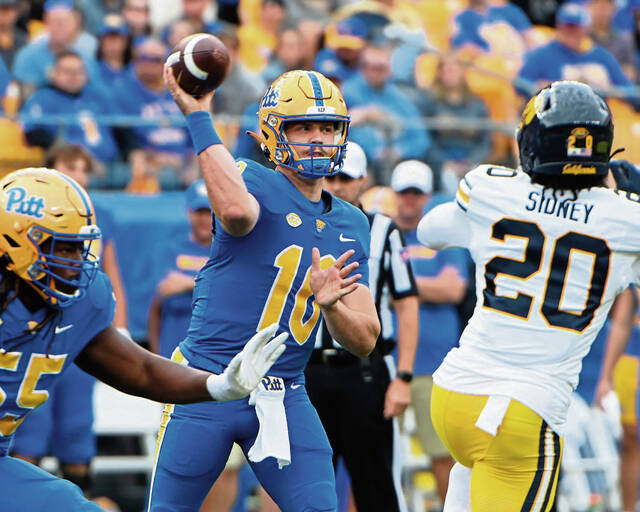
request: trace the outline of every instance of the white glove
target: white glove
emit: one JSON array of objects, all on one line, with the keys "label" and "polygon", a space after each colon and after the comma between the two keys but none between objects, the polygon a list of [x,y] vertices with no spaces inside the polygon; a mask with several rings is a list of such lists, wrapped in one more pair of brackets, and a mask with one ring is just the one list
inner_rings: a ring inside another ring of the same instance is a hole
[{"label": "white glove", "polygon": [[242,351],[235,356],[222,374],[209,376],[207,380],[207,388],[214,401],[226,401],[240,399],[250,394],[258,385],[267,372],[284,351],[286,347],[284,343],[288,337],[288,333],[282,333],[271,341],[278,327],[277,323],[259,331],[247,342]]}]

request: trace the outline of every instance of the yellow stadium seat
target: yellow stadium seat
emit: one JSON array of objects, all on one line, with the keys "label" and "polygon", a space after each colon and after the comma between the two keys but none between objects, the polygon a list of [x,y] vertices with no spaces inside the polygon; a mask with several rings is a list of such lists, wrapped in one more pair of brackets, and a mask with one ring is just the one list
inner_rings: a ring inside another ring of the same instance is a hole
[{"label": "yellow stadium seat", "polygon": [[552,27],[543,26],[539,25],[533,25],[528,34],[527,39],[531,49],[536,48],[545,44],[551,41],[555,36],[555,29]]},{"label": "yellow stadium seat", "polygon": [[439,63],[439,55],[432,53],[423,53],[416,59],[414,72],[417,86],[421,88],[428,88],[433,84]]},{"label": "yellow stadium seat", "polygon": [[44,153],[41,147],[31,147],[26,144],[21,127],[18,123],[6,118],[0,118],[0,139],[2,143],[0,146],[0,177],[14,170],[26,167],[41,166],[43,161]]},{"label": "yellow stadium seat", "polygon": [[[477,57],[467,71],[466,76],[470,89],[485,102],[491,119],[498,122],[514,122],[518,118],[519,99],[510,81],[517,75],[517,70],[512,59],[490,54],[484,54]],[[512,151],[511,136],[503,133],[493,133],[493,153],[491,157],[491,161],[499,161],[503,159]]]},{"label": "yellow stadium seat", "polygon": [[629,104],[622,100],[618,99],[609,99],[607,102],[612,112],[613,120],[615,127],[615,132],[613,144],[613,149],[622,148],[626,148],[625,152],[620,155],[620,157],[630,161],[637,165],[640,164],[640,145],[637,143],[640,138],[640,116]]},{"label": "yellow stadium seat", "polygon": [[422,21],[429,43],[442,52],[448,51],[453,27],[453,18],[457,12],[461,7],[462,2],[458,0],[424,0],[416,4],[422,15]]}]

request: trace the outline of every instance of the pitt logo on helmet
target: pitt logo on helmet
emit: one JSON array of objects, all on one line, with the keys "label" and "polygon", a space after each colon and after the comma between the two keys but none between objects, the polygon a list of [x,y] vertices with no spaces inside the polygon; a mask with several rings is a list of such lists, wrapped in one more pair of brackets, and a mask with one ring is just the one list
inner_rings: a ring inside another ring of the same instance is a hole
[{"label": "pitt logo on helmet", "polygon": [[4,191],[8,196],[5,207],[7,212],[12,212],[33,217],[40,219],[44,217],[44,213],[42,211],[45,207],[45,202],[43,197],[34,195],[27,197],[27,191],[22,187],[13,187]]},{"label": "pitt logo on helmet", "polygon": [[277,107],[280,96],[280,88],[276,86],[271,86],[267,91],[264,96],[261,103],[261,108],[272,108]]}]

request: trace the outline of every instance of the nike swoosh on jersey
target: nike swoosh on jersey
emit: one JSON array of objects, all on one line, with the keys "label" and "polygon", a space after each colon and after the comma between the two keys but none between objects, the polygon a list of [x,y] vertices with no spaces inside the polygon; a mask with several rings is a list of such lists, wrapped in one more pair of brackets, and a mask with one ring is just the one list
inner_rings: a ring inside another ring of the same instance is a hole
[{"label": "nike swoosh on jersey", "polygon": [[56,326],[55,329],[55,334],[58,334],[63,332],[73,327],[73,324],[69,324],[69,325],[62,327]]},{"label": "nike swoosh on jersey", "polygon": [[355,242],[355,239],[345,237],[343,233],[340,233],[339,237],[339,241],[344,242]]},{"label": "nike swoosh on jersey", "polygon": [[296,389],[302,386],[302,384],[292,384],[291,387],[291,389]]}]

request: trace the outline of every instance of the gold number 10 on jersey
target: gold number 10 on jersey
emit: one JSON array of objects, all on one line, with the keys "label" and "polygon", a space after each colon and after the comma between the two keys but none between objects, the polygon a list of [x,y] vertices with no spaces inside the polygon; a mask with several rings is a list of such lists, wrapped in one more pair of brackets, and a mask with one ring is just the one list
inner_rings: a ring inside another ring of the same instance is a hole
[{"label": "gold number 10 on jersey", "polygon": [[[274,266],[279,269],[261,316],[258,329],[262,329],[274,323],[279,323],[289,294],[294,292],[292,288],[302,259],[303,248],[297,245],[290,245],[276,256]],[[289,330],[298,344],[304,344],[308,339],[319,318],[319,308],[314,300],[312,304],[312,314],[305,322],[304,318],[308,301],[312,294],[310,283],[310,273],[311,269],[309,265],[305,272],[302,286],[295,293],[295,303],[289,319]],[[326,269],[335,263],[335,258],[330,255],[321,256],[321,268]]]},{"label": "gold number 10 on jersey", "polygon": [[[611,252],[605,240],[580,233],[569,231],[554,241],[549,269],[546,279],[541,314],[550,327],[579,332],[583,332],[591,323],[596,309],[600,305],[608,277]],[[483,291],[484,307],[524,319],[529,319],[534,296],[518,292],[515,297],[496,295],[496,278],[501,275],[523,281],[530,279],[541,270],[544,248],[547,238],[536,223],[513,219],[503,218],[492,225],[491,239],[504,243],[510,237],[525,240],[524,258],[520,260],[501,257],[494,257],[485,264],[485,287]],[[572,258],[577,252],[591,259],[592,263],[586,300],[580,311],[562,309],[561,305],[566,288]]]}]

